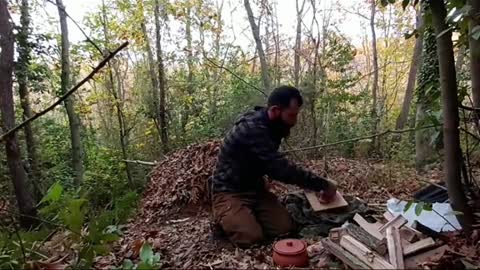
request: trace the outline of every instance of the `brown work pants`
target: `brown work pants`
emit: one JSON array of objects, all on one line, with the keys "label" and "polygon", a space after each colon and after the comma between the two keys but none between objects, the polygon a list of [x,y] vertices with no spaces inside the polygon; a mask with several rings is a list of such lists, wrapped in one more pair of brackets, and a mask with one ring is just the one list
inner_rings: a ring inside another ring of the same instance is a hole
[{"label": "brown work pants", "polygon": [[213,214],[216,222],[221,226],[228,237],[234,244],[240,247],[246,247],[259,242],[267,238],[271,238],[288,233],[294,229],[294,224],[287,211],[280,203],[277,199],[275,195],[269,192],[263,192],[258,194],[248,193],[218,193],[213,195]]}]

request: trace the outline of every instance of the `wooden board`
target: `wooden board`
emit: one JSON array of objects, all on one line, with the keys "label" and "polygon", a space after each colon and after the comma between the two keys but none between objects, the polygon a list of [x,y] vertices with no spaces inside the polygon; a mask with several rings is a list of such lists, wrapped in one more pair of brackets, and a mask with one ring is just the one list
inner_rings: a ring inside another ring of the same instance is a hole
[{"label": "wooden board", "polygon": [[321,241],[324,247],[328,252],[336,257],[349,267],[353,269],[369,269],[369,266],[364,263],[359,259],[344,249],[340,246],[333,242],[328,239],[322,239]]},{"label": "wooden board", "polygon": [[361,215],[357,214],[356,213],[353,219],[358,225],[370,234],[379,240],[383,240],[385,237],[379,232],[379,228],[383,225],[375,223],[370,223],[364,219]]},{"label": "wooden board", "polygon": [[421,265],[421,264],[425,262],[430,261],[434,262],[440,260],[441,258],[448,249],[448,245],[444,245],[435,249],[416,255],[405,258],[405,267],[408,269],[418,269]]},{"label": "wooden board", "polygon": [[[402,238],[410,242],[414,240],[417,235],[419,239],[422,235],[422,233],[414,229],[407,225],[403,226],[402,226],[400,230],[400,234]],[[388,211],[386,211],[383,215],[386,220],[389,221],[393,220],[396,217]]]},{"label": "wooden board", "polygon": [[403,216],[399,215],[384,225],[380,228],[379,227],[379,232],[383,234],[385,234],[387,228],[392,226],[398,229],[400,228],[408,222]]},{"label": "wooden board", "polygon": [[340,193],[337,191],[335,199],[331,202],[327,204],[324,204],[320,202],[315,192],[309,191],[305,191],[305,195],[310,204],[312,208],[315,212],[323,211],[331,209],[343,207],[348,206],[348,204]]},{"label": "wooden board", "polygon": [[404,255],[407,256],[412,254],[423,249],[434,247],[436,245],[435,241],[431,238],[430,237],[418,241],[414,243],[408,245],[404,247],[403,252]]},{"label": "wooden board", "polygon": [[370,267],[374,269],[395,269],[395,267],[384,259],[382,256],[371,250],[365,245],[354,238],[348,235],[344,235],[340,241],[340,246],[342,247],[354,255],[364,263]]},{"label": "wooden board", "polygon": [[338,228],[336,228],[330,229],[329,234],[329,238],[332,242],[337,243],[339,243],[340,239],[346,232],[346,230],[344,228],[340,227]]},{"label": "wooden board", "polygon": [[364,244],[369,248],[375,251],[381,255],[385,255],[387,252],[387,247],[386,240],[380,240],[370,234],[362,228],[352,223],[347,223],[349,224],[344,225],[346,232],[350,235]]},{"label": "wooden board", "polygon": [[402,250],[402,246],[399,232],[397,228],[393,226],[389,226],[386,230],[386,236],[389,255],[389,260],[392,265],[397,269],[405,269],[403,254]]}]

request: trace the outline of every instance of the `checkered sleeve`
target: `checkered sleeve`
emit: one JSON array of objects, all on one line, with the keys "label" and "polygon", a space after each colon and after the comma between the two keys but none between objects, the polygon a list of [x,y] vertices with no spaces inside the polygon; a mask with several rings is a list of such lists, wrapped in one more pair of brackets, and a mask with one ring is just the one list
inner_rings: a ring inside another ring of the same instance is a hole
[{"label": "checkered sleeve", "polygon": [[[316,191],[321,191],[327,189],[329,185],[329,182],[323,178],[316,175],[309,171],[302,168],[286,159],[283,154],[279,153],[277,148],[269,137],[267,127],[263,125],[253,125],[247,122],[240,126],[243,136],[244,144],[258,159],[266,169],[266,174],[273,179],[289,184],[293,184]],[[248,127],[248,129],[246,125],[252,125]]]}]

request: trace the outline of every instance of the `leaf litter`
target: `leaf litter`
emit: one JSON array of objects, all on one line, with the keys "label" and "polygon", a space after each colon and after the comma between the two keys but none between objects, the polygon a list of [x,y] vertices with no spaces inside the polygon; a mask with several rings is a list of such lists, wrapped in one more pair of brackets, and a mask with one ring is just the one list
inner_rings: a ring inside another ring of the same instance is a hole
[{"label": "leaf litter", "polygon": [[[113,266],[120,266],[125,259],[139,261],[139,250],[144,243],[149,243],[160,256],[162,267],[181,268],[220,268],[265,269],[274,267],[272,257],[272,243],[245,249],[238,249],[226,241],[215,240],[212,236],[208,188],[208,178],[212,175],[221,143],[220,141],[212,141],[201,144],[195,144],[172,153],[154,167],[150,175],[150,181],[143,195],[138,213],[125,227],[125,234],[115,245],[110,255],[97,258],[96,268],[109,269]],[[392,196],[401,199],[409,200],[414,192],[420,189],[422,185],[414,169],[404,167],[397,163],[386,164],[340,158],[331,158],[327,160],[305,160],[300,165],[320,175],[337,181],[342,192],[359,198],[373,207],[377,206],[380,213],[385,211],[385,202]],[[468,253],[468,258],[478,258],[478,252],[472,252],[469,247],[463,237],[451,236],[452,242],[461,244],[451,246],[460,252]],[[299,188],[282,184],[278,182],[268,181],[270,190],[280,196]],[[433,182],[439,181],[443,174],[437,170],[433,170],[425,177]],[[311,267],[328,265],[326,255],[320,252],[321,258],[317,258]],[[311,239],[304,239],[310,245],[317,243]]]}]

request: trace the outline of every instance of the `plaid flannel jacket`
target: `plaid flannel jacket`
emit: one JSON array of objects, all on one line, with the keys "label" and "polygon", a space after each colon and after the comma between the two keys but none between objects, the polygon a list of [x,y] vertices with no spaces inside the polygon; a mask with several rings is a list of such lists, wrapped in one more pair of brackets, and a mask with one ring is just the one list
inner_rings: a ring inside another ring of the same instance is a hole
[{"label": "plaid flannel jacket", "polygon": [[317,191],[325,190],[328,186],[329,182],[322,178],[290,162],[278,151],[282,138],[278,131],[276,132],[268,117],[266,108],[256,107],[255,109],[244,114],[237,120],[232,128],[225,137],[219,153],[217,164],[213,175],[210,180],[211,184],[211,193],[224,192],[262,192],[265,188],[263,176],[267,175],[271,178],[289,184],[295,184],[302,187]]}]

